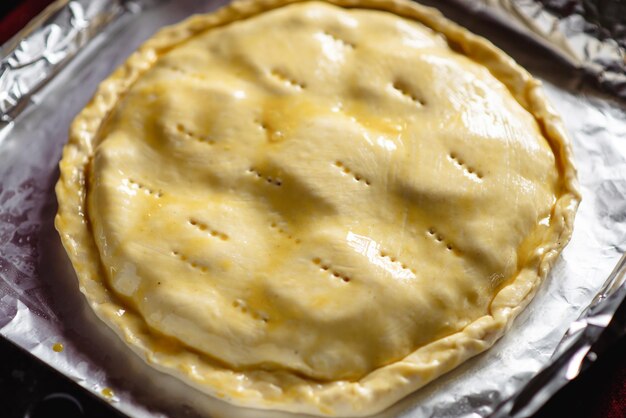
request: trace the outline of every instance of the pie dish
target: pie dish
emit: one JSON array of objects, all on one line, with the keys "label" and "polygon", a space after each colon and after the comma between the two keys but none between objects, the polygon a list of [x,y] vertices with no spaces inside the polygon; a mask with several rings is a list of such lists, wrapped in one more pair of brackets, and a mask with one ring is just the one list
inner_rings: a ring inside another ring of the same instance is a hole
[{"label": "pie dish", "polygon": [[97,315],[150,364],[212,395],[238,405],[333,416],[371,415],[493,345],[527,303],[570,237],[579,197],[570,147],[559,119],[543,96],[539,82],[489,42],[452,23],[431,9],[403,0],[336,0],[329,2],[272,0],[236,2],[209,15],[196,16],[154,35],[100,86],[94,98],[74,120],[61,163],[56,226],[77,274],[80,287]]}]

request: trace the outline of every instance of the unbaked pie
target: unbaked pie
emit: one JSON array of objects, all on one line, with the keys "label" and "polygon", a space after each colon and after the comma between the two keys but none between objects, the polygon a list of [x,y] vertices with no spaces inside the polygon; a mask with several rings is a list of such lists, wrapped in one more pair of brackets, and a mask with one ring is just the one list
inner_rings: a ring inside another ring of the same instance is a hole
[{"label": "unbaked pie", "polygon": [[195,16],[152,37],[100,86],[96,95],[74,121],[61,163],[56,224],[79,279],[80,287],[98,316],[151,364],[212,395],[239,405],[329,415],[367,415],[382,409],[492,345],[528,301],[569,238],[579,198],[571,152],[559,118],[546,103],[538,82],[497,48],[425,7],[402,0],[335,0],[330,3],[270,0],[235,3],[206,16]]}]

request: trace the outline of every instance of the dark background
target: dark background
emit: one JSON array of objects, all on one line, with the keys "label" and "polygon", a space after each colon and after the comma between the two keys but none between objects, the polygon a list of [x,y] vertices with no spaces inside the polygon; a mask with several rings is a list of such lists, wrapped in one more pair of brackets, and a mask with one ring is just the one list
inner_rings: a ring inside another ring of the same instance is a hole
[{"label": "dark background", "polygon": [[[0,418],[71,418],[78,417],[101,418],[112,418],[123,417],[105,402],[100,400],[14,345],[0,337]],[[626,338],[622,338],[610,346],[591,367],[557,394],[534,418],[626,418]],[[554,13],[564,16],[574,13],[583,14],[589,22],[597,25],[599,37],[610,36],[626,46],[626,0],[542,0]],[[52,0],[0,0],[0,46],[16,33],[49,4]],[[618,318],[622,324],[626,323],[626,318]]]}]

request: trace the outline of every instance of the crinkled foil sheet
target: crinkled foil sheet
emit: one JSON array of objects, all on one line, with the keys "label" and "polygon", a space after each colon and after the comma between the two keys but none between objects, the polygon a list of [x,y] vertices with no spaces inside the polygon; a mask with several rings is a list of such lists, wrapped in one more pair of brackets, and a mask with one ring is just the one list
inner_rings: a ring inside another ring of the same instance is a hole
[{"label": "crinkled foil sheet", "polygon": [[[116,1],[60,1],[27,30],[26,37],[6,44],[0,56],[0,333],[132,417],[288,417],[293,415],[236,408],[201,394],[170,377],[148,367],[94,316],[78,289],[76,278],[52,224],[56,208],[54,186],[58,176],[58,164],[71,120],[88,101],[99,83],[156,29],[199,12],[209,12],[225,1]],[[573,238],[529,307],[515,321],[510,331],[489,351],[473,359],[379,415],[383,417],[526,417],[599,355],[598,345],[626,293],[624,263],[618,263],[626,245],[626,105],[618,99],[625,96],[624,45],[575,13],[553,13],[554,6],[528,0],[432,0],[424,3],[438,6],[453,19],[498,44],[545,83],[546,93],[563,118],[572,139],[584,199],[577,216]],[[108,398],[102,395],[104,388],[113,388],[114,397]],[[61,342],[65,349],[58,353],[51,347]],[[624,324],[610,335],[624,334]]]}]

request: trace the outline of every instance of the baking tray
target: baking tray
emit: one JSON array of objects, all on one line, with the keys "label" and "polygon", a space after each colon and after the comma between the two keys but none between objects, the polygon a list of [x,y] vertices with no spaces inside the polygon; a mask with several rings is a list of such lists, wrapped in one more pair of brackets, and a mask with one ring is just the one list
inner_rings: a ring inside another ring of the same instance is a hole
[{"label": "baking tray", "polygon": [[[0,64],[0,198],[0,333],[127,415],[135,417],[176,416],[277,417],[294,415],[237,408],[190,390],[186,385],[143,364],[91,311],[77,287],[77,281],[52,224],[57,205],[53,189],[59,174],[57,167],[70,122],[91,97],[100,82],[158,28],[181,20],[193,13],[211,11],[223,1],[85,1],[58,1],[39,22],[5,48]],[[596,344],[625,295],[623,263],[610,275],[623,253],[626,241],[626,115],[618,83],[601,82],[610,71],[598,65],[597,55],[576,56],[551,38],[564,32],[540,30],[515,16],[536,2],[508,2],[457,0],[444,2],[428,1],[422,3],[438,6],[447,16],[497,44],[545,83],[546,93],[563,118],[573,142],[583,195],[572,240],[528,308],[517,319],[508,333],[492,348],[385,411],[380,417],[423,417],[529,416],[541,403],[597,356]]]}]

